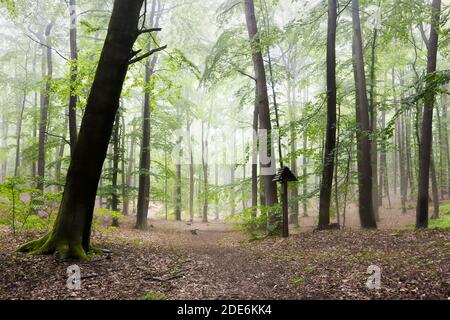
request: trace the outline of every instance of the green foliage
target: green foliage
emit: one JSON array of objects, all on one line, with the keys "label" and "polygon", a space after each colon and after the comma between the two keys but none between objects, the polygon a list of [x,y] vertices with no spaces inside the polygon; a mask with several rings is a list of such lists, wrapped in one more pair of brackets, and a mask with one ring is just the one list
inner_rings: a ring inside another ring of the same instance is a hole
[{"label": "green foliage", "polygon": [[[450,229],[450,203],[448,203],[441,206],[440,207],[440,214],[439,218],[435,219],[430,219],[428,228],[431,229]],[[408,227],[399,228],[399,230],[413,230],[416,228],[413,226],[406,226]]]},{"label": "green foliage", "polygon": [[144,295],[142,299],[145,300],[167,300],[166,296],[164,294],[156,292],[149,291]]},{"label": "green foliage", "polygon": [[[255,240],[263,238],[269,235],[277,234],[281,230],[282,214],[280,205],[276,205],[272,207],[265,206],[250,207],[236,213],[225,218],[225,221],[235,223],[235,227],[249,235],[250,240]],[[253,215],[256,210],[260,212],[255,218]],[[271,221],[275,221],[275,223],[269,223],[269,216]]]},{"label": "green foliage", "polygon": [[33,189],[29,187],[25,178],[20,176],[14,177],[7,177],[4,183],[0,185],[0,214],[2,217],[1,222],[8,225],[14,233],[19,230],[35,225],[36,219],[32,219],[28,221],[30,216],[35,209],[34,203],[31,199],[37,192]]},{"label": "green foliage", "polygon": [[97,228],[103,225],[110,225],[112,220],[117,220],[121,223],[124,219],[124,217],[122,213],[118,211],[114,211],[106,208],[99,208],[95,210],[94,221],[94,228],[97,227]]},{"label": "green foliage", "polygon": [[13,0],[0,0],[0,5],[6,8],[10,14],[12,16],[16,16],[16,8],[15,4]]}]

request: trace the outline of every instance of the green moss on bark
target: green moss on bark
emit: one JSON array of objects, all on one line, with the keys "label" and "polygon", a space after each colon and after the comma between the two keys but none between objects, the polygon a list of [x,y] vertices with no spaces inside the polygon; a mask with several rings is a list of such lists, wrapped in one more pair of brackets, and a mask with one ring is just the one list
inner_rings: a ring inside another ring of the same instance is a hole
[{"label": "green moss on bark", "polygon": [[18,248],[17,252],[24,252],[29,253],[35,255],[50,254],[54,254],[57,258],[62,259],[66,259],[87,260],[88,256],[80,243],[66,240],[67,239],[59,239],[52,234],[54,233],[48,233],[43,237],[29,242],[25,244]]}]

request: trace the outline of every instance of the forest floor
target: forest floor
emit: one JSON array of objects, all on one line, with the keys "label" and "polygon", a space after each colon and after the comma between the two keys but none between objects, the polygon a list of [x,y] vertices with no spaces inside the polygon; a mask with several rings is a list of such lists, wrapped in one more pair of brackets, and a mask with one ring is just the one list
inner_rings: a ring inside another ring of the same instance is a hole
[{"label": "forest floor", "polygon": [[[37,236],[32,232],[13,235],[6,227],[0,227],[0,299],[142,299],[146,293],[148,299],[389,299],[450,299],[450,233],[448,229],[444,230],[409,231],[387,226],[375,231],[363,231],[356,228],[347,228],[343,230],[314,232],[303,228],[287,239],[275,238],[251,241],[229,224],[218,222],[188,224],[184,222],[150,220],[151,225],[148,231],[133,230],[131,217],[118,229],[104,229],[94,233],[94,242],[100,246],[113,250],[111,254],[95,257],[87,262],[58,261],[52,256],[32,256],[14,252],[18,245]],[[66,287],[67,267],[76,263],[81,269],[81,290],[70,290]],[[369,276],[367,269],[371,264],[381,268],[381,289],[368,289],[365,284]],[[382,221],[387,218],[382,212]]]}]

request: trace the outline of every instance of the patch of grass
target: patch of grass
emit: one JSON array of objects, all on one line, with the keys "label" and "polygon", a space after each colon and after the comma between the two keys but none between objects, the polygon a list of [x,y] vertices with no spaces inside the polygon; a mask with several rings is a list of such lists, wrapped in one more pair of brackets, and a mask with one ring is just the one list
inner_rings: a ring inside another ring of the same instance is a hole
[{"label": "patch of grass", "polygon": [[291,283],[292,284],[298,286],[302,285],[303,283],[304,285],[305,279],[302,277],[297,277],[299,278],[295,278],[290,281]]},{"label": "patch of grass", "polygon": [[445,204],[440,205],[440,214],[445,215],[450,215],[450,202]]},{"label": "patch of grass", "polygon": [[154,300],[152,301],[159,300],[167,300],[167,299],[164,294],[156,292],[149,291],[144,295],[142,299],[145,300]]},{"label": "patch of grass", "polygon": [[[429,222],[429,229],[450,229],[450,203],[444,205],[440,207],[440,211],[441,215],[438,219],[430,219]],[[400,228],[397,230],[413,230],[416,228],[413,226],[408,226]]]}]

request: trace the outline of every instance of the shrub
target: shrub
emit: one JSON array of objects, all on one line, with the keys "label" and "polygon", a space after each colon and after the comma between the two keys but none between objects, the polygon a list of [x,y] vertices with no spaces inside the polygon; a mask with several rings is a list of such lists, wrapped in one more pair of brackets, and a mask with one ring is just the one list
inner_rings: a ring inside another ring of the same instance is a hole
[{"label": "shrub", "polygon": [[[245,210],[241,211],[229,216],[224,219],[228,222],[234,222],[236,227],[249,235],[251,240],[259,239],[265,237],[269,235],[274,235],[280,233],[282,225],[282,214],[280,205],[276,205],[272,207],[263,206],[259,206],[257,209],[260,213],[255,217],[252,216],[255,211],[255,207],[246,208]],[[277,222],[269,226],[269,211],[273,216],[273,220]]]}]

